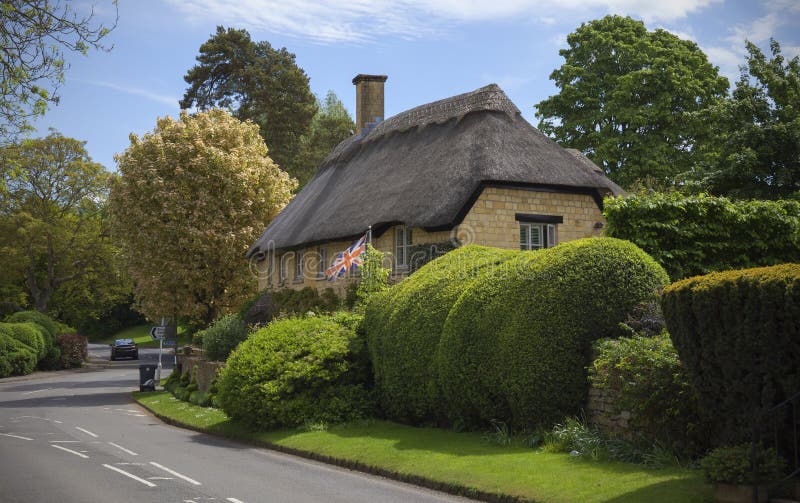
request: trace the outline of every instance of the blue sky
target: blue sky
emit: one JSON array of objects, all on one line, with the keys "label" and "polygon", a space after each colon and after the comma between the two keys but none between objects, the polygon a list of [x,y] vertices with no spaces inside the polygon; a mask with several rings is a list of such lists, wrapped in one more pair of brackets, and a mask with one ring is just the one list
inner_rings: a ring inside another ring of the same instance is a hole
[{"label": "blue sky", "polygon": [[[142,134],[153,129],[157,117],[179,114],[178,102],[186,87],[183,76],[194,63],[200,45],[221,25],[247,29],[255,41],[267,40],[275,47],[288,47],[310,78],[312,91],[322,97],[332,89],[354,115],[355,92],[351,80],[357,73],[388,74],[386,86],[386,117],[418,105],[474,89],[492,82],[499,84],[535,126],[534,105],[557,91],[547,76],[564,62],[557,51],[566,46],[566,36],[582,23],[611,13],[631,16],[644,21],[650,29],[663,28],[697,43],[733,84],[743,59],[745,37],[766,49],[770,37],[776,37],[786,55],[800,55],[800,0],[785,0],[469,0],[120,0],[118,26],[107,39],[115,46],[109,53],[91,52],[85,57],[71,54],[65,82],[60,89],[61,102],[35,123],[42,136],[52,127],[67,136],[86,141],[91,158],[115,170],[114,155],[129,146],[129,133]],[[107,22],[114,17],[110,2],[95,0],[96,19]],[[90,5],[76,2],[78,11]]]}]

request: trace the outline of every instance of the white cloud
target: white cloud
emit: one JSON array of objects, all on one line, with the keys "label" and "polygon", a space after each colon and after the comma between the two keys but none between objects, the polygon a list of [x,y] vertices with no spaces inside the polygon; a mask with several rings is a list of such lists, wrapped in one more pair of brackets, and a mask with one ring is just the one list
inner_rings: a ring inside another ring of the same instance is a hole
[{"label": "white cloud", "polygon": [[527,17],[540,20],[545,24],[553,24],[560,20],[574,22],[575,16],[594,11],[627,15],[641,18],[645,21],[670,21],[683,18],[721,0],[664,0],[656,2],[649,0],[551,0],[545,4],[540,0],[433,0],[166,0],[176,9],[192,20],[260,29],[301,37],[323,43],[353,42],[362,43],[383,37],[418,38],[439,33],[453,23],[489,21]]},{"label": "white cloud", "polygon": [[116,84],[111,82],[79,79],[70,79],[73,81],[100,87],[109,88],[121,92],[143,97],[152,101],[178,107],[179,98],[155,93],[145,89]]}]

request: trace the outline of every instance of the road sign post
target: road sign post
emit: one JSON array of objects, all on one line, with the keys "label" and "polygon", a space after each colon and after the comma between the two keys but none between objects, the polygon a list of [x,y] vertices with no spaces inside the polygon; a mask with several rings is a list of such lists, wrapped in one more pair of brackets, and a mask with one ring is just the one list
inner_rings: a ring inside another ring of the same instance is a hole
[{"label": "road sign post", "polygon": [[163,326],[153,326],[150,331],[150,334],[153,339],[159,341],[159,348],[158,365],[156,369],[156,374],[155,378],[156,382],[160,383],[161,376],[162,362],[163,343],[166,331],[166,327],[162,325]]}]

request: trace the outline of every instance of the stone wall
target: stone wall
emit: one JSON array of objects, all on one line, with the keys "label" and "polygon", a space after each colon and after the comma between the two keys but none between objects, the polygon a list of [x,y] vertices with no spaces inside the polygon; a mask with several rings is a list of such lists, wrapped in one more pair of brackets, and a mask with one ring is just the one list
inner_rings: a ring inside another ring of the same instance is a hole
[{"label": "stone wall", "polygon": [[630,440],[633,436],[630,427],[630,422],[631,414],[627,411],[620,411],[616,404],[618,399],[617,393],[613,390],[596,388],[592,386],[589,391],[589,395],[586,410],[587,419],[588,423],[595,426],[602,432],[610,436]]},{"label": "stone wall", "polygon": [[211,362],[204,359],[197,351],[190,355],[180,354],[177,355],[178,367],[181,371],[181,375],[193,372],[196,366],[197,369],[195,377],[198,385],[198,389],[203,392],[208,392],[210,386],[218,371],[225,365],[224,362]]}]

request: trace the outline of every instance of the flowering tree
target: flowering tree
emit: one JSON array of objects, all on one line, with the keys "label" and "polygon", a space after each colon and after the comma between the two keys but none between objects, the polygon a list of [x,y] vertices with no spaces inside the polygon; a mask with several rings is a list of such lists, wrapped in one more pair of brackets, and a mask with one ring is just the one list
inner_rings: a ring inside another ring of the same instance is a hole
[{"label": "flowering tree", "polygon": [[267,148],[260,136],[258,126],[250,122],[241,122],[223,110],[212,110],[194,115],[182,112],[178,120],[168,117],[158,119],[155,130],[141,137],[130,135],[131,145],[117,157],[119,176],[113,184],[109,201],[115,237],[123,247],[134,284],[136,308],[151,319],[176,315],[207,322],[247,297],[255,286],[244,260],[246,250],[270,221],[289,201],[296,181],[276,166],[267,154]]}]

